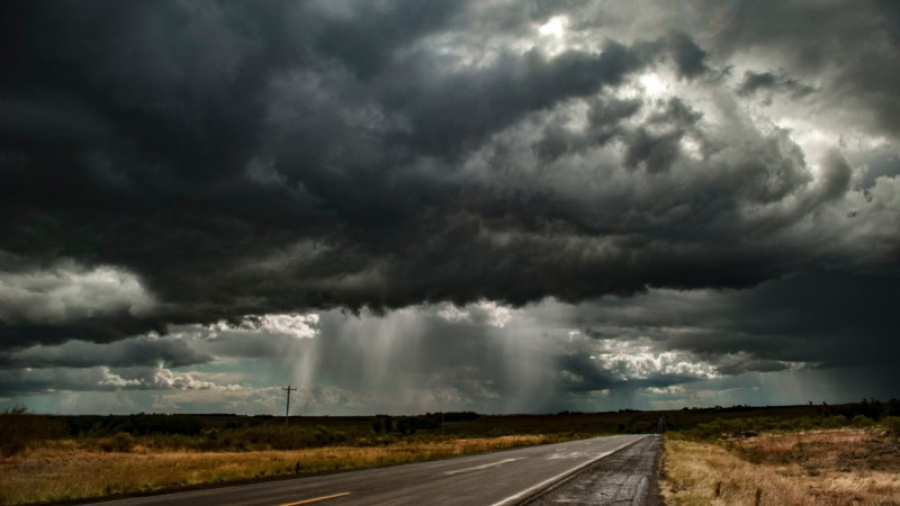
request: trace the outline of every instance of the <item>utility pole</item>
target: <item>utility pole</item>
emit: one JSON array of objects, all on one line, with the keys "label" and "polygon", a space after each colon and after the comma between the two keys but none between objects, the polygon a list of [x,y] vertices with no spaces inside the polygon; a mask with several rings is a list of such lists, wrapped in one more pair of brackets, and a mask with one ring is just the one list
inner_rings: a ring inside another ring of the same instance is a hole
[{"label": "utility pole", "polygon": [[296,388],[291,388],[291,387],[290,383],[287,388],[282,387],[282,390],[285,390],[287,393],[287,403],[286,408],[285,423],[287,427],[289,417],[289,413],[290,397],[291,391],[295,391],[298,389]]}]

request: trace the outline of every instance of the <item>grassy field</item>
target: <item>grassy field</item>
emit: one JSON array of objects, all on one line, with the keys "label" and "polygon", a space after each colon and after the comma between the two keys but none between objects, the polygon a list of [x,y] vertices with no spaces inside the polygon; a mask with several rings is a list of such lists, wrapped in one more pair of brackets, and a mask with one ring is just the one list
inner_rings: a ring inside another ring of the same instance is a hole
[{"label": "grassy field", "polygon": [[900,445],[895,434],[882,427],[873,426],[864,428],[851,427],[806,431],[760,434],[747,437],[728,437],[714,441],[669,437],[665,446],[663,492],[668,506],[709,505],[837,506],[852,505],[877,506],[900,505]]}]

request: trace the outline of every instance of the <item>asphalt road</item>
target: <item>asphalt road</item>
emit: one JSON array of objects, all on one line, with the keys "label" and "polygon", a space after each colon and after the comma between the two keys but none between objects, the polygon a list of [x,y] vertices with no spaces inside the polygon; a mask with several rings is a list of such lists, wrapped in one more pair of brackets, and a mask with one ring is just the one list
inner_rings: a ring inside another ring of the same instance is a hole
[{"label": "asphalt road", "polygon": [[109,506],[185,505],[212,504],[220,506],[298,506],[308,504],[327,506],[388,505],[470,505],[503,506],[517,504],[564,478],[591,465],[598,460],[648,436],[620,435],[436,461],[320,476],[191,491],[94,503]]}]

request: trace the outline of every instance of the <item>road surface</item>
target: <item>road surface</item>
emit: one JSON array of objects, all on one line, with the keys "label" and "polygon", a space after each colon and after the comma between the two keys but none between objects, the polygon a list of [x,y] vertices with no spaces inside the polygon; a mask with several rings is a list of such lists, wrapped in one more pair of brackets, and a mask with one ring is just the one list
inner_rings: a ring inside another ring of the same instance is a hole
[{"label": "road surface", "polygon": [[529,506],[571,505],[588,506],[603,506],[618,505],[641,506],[662,506],[663,502],[659,494],[656,476],[656,461],[661,444],[661,436],[656,435],[645,438],[634,444],[589,466],[572,478],[556,486],[525,504]]},{"label": "road surface", "polygon": [[600,459],[647,437],[639,435],[618,435],[444,460],[294,479],[189,491],[92,503],[107,506],[145,506],[156,505],[179,506],[206,504],[222,506],[298,506],[308,504],[327,506],[390,505],[467,505],[506,506],[517,504]]}]

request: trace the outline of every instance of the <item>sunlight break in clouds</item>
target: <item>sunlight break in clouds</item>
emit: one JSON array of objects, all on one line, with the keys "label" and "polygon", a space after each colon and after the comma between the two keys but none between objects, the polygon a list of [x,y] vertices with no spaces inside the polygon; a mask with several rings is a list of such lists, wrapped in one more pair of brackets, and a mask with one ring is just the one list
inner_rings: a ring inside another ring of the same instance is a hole
[{"label": "sunlight break in clouds", "polygon": [[683,352],[665,351],[656,351],[649,345],[634,342],[610,340],[603,340],[599,343],[602,351],[591,356],[592,360],[598,361],[603,369],[614,373],[620,381],[641,380],[662,376],[680,377],[686,379],[706,379],[719,377],[715,367]]},{"label": "sunlight break in clouds", "polygon": [[314,337],[317,333],[316,327],[319,321],[319,316],[316,314],[299,315],[295,314],[270,314],[261,316],[258,320],[248,318],[244,318],[243,325],[254,330],[267,332],[273,334],[279,334],[290,335],[299,339]]},{"label": "sunlight break in clouds", "polygon": [[503,329],[513,316],[513,311],[509,307],[505,307],[496,303],[487,301],[482,301],[475,304],[468,305],[461,308],[455,305],[447,304],[436,311],[438,316],[450,322],[455,322],[466,321],[476,323],[484,323],[490,326]]},{"label": "sunlight break in clouds", "polygon": [[290,336],[300,339],[308,339],[317,335],[317,325],[319,321],[319,315],[314,313],[308,314],[281,314],[251,315],[244,317],[236,326],[224,321],[220,321],[208,327],[210,330],[253,333],[259,333]]},{"label": "sunlight break in clouds", "polygon": [[670,85],[666,82],[656,73],[648,73],[640,76],[638,80],[644,91],[645,95],[651,98],[659,98],[665,96],[669,90]]},{"label": "sunlight break in clouds", "polygon": [[560,15],[552,18],[537,29],[541,37],[536,43],[549,55],[553,56],[565,51],[568,47],[566,34],[569,23],[568,16]]}]

